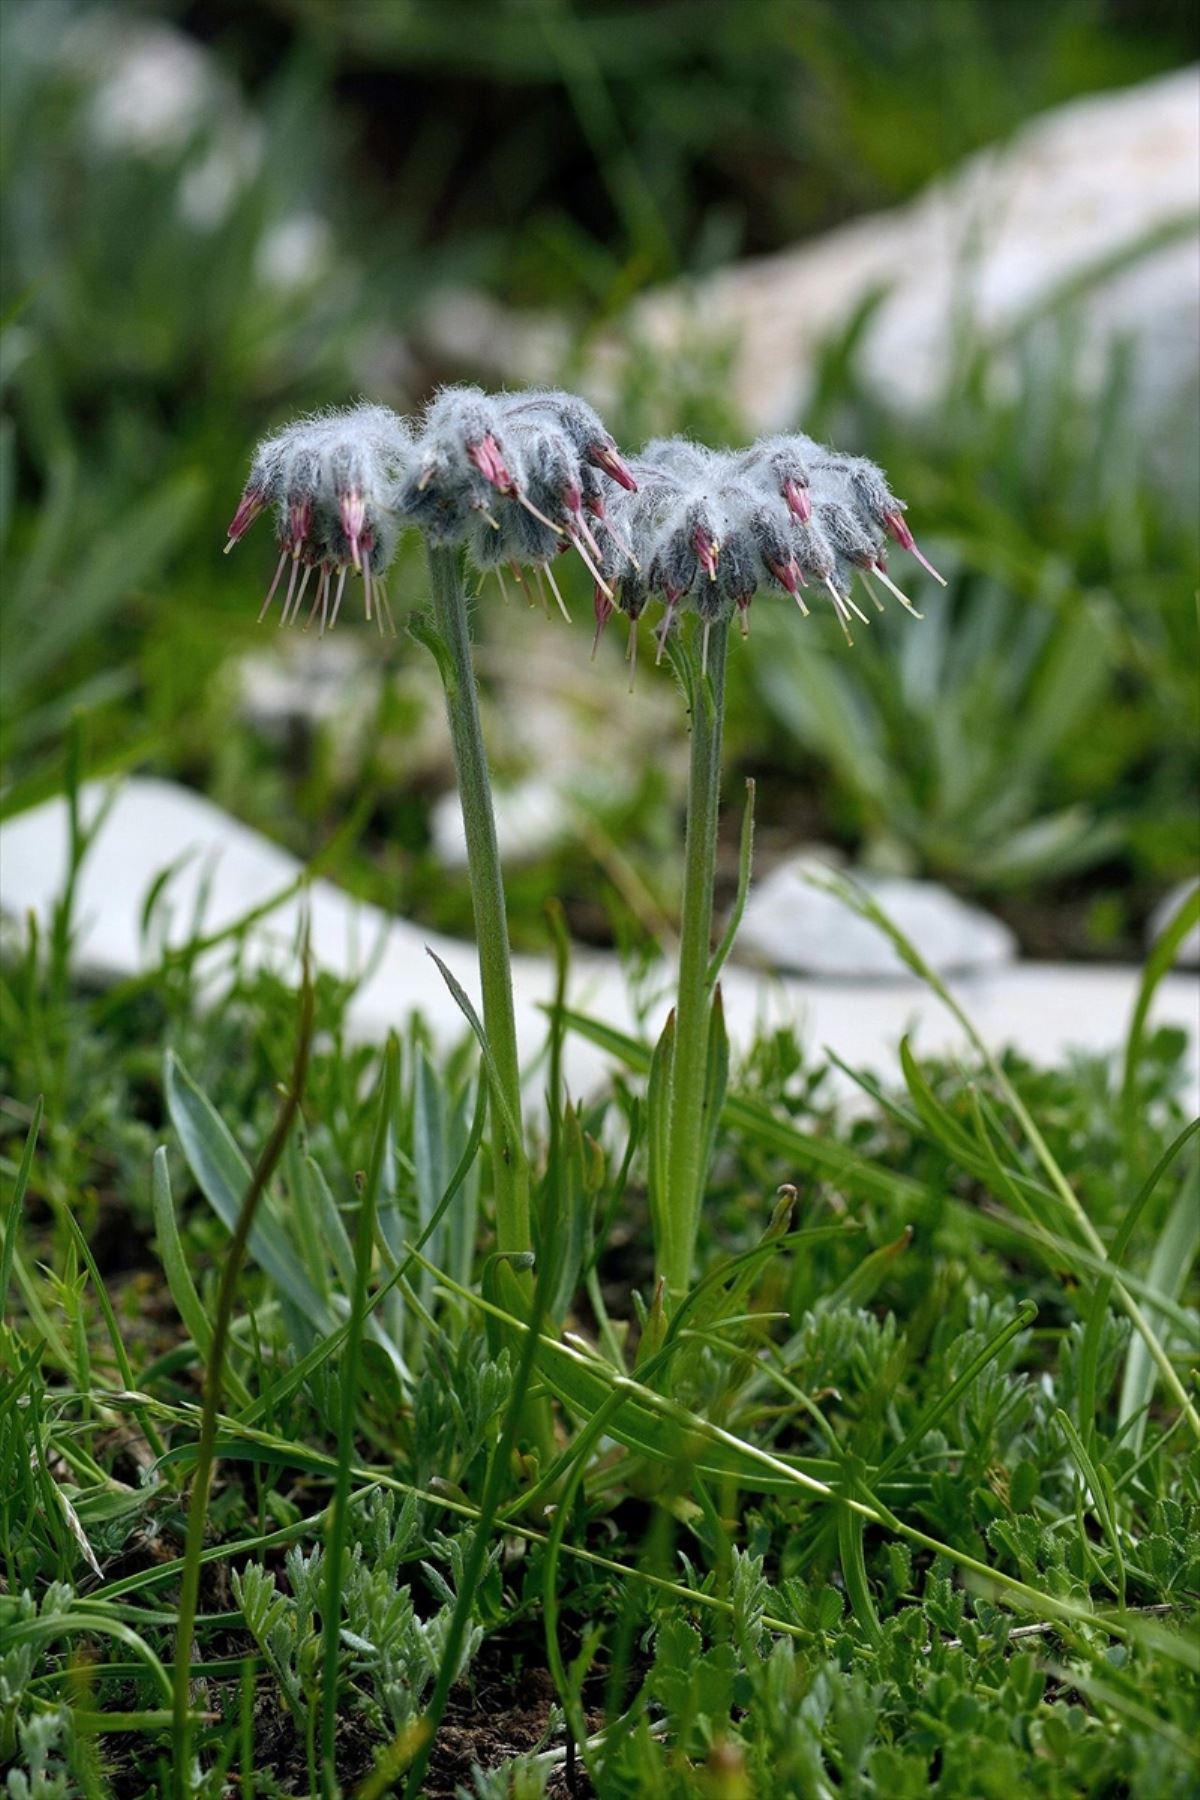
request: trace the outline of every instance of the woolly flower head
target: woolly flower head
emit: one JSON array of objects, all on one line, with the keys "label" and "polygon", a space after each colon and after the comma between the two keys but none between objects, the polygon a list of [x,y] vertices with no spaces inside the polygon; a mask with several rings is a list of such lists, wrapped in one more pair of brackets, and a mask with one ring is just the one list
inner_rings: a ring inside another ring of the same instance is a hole
[{"label": "woolly flower head", "polygon": [[260,513],[273,507],[280,557],[259,618],[264,617],[290,563],[280,623],[298,620],[310,577],[318,572],[307,623],[319,616],[321,631],[336,623],[349,570],[361,574],[367,618],[392,625],[384,579],[402,529],[417,526],[433,545],[465,545],[480,571],[543,572],[562,607],[551,564],[573,547],[594,579],[597,634],[618,607],[631,621],[631,659],[636,650],[636,624],[652,596],[664,603],[658,655],[679,613],[692,609],[703,623],[705,651],[712,624],[737,615],[745,632],[750,603],[761,586],[793,596],[807,616],[802,588],[829,596],[848,642],[852,617],[867,622],[851,591],[857,575],[881,611],[873,575],[915,613],[886,570],[885,545],[889,537],[924,561],[882,472],[865,458],[840,455],[799,434],[766,438],[741,451],[716,451],[680,438],[654,440],[628,465],[593,408],[574,396],[546,389],[491,396],[474,387],[449,387],[437,395],[415,428],[384,407],[365,404],[303,418],[260,444],[228,536],[230,549]]},{"label": "woolly flower head", "polygon": [[875,575],[914,615],[916,610],[887,573],[885,550],[888,537],[914,553],[941,580],[919,551],[904,519],[904,504],[892,494],[881,471],[864,458],[838,455],[801,434],[766,438],[741,451],[715,451],[680,438],[652,441],[632,463],[637,491],[620,497],[613,509],[610,540],[602,566],[606,590],[596,589],[596,622],[601,630],[616,605],[635,623],[653,596],[666,607],[659,635],[659,655],[677,614],[690,608],[706,627],[737,613],[745,633],[751,601],[761,586],[791,595],[807,617],[804,588],[829,597],[849,643],[851,617],[868,622],[851,593],[854,577],[859,575],[878,610],[883,608],[871,578]]},{"label": "woolly flower head", "polygon": [[289,562],[292,568],[283,604],[281,624],[298,619],[309,579],[316,570],[319,578],[308,621],[319,612],[322,631],[336,622],[350,567],[362,575],[366,618],[372,617],[372,598],[380,630],[390,613],[383,578],[392,559],[399,532],[398,499],[412,462],[413,440],[408,424],[387,408],[364,403],[351,408],[309,415],[263,441],[255,453],[243,495],[228,530],[228,552],[263,511],[274,508],[280,557],[259,617],[264,618]]},{"label": "woolly flower head", "polygon": [[480,569],[531,566],[545,571],[558,594],[549,565],[565,549],[574,546],[598,584],[606,589],[595,531],[606,519],[605,492],[635,485],[612,438],[592,408],[574,396],[548,391],[492,396],[470,387],[452,387],[435,397],[416,431],[386,408],[364,404],[303,419],[260,444],[229,532],[229,549],[268,506],[275,509],[280,559],[260,616],[267,612],[289,560],[293,563],[280,623],[295,622],[311,572],[321,571],[308,620],[320,613],[321,628],[335,624],[348,569],[361,573],[368,619],[374,592],[379,627],[390,613],[383,581],[401,529],[416,525],[434,545],[466,544]]}]

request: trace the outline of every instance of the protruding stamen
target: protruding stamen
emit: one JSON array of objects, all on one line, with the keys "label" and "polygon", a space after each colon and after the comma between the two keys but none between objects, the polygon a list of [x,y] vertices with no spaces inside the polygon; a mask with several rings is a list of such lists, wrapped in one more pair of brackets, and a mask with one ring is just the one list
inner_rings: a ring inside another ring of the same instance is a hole
[{"label": "protruding stamen", "polygon": [[274,577],[270,585],[259,613],[257,622],[261,624],[268,611],[288,560],[288,553],[286,549],[281,553]]},{"label": "protruding stamen", "polygon": [[572,530],[566,535],[580,557],[594,582],[605,590],[611,599],[612,593],[611,588],[602,575],[586,548],[581,538],[576,536]]},{"label": "protruding stamen", "polygon": [[[598,561],[602,560],[602,553],[588,523],[581,504],[567,505],[571,519],[573,532],[586,543],[593,557]],[[573,490],[577,496],[579,490]]]},{"label": "protruding stamen", "polygon": [[831,578],[825,577],[825,584],[834,602],[836,615],[848,645],[853,648],[853,639],[848,625],[849,611],[845,599],[834,584]]},{"label": "protruding stamen", "polygon": [[810,615],[810,611],[803,598],[797,590],[793,596],[800,611],[803,617],[808,618]]},{"label": "protruding stamen", "polygon": [[927,558],[918,546],[915,539],[902,514],[897,512],[884,515],[884,525],[889,535],[904,549],[913,555],[924,568],[944,587],[948,585],[946,580]]},{"label": "protruding stamen", "polygon": [[746,601],[739,600],[737,604],[739,628],[742,639],[747,640],[750,634],[749,619],[749,608],[750,602],[748,598]]},{"label": "protruding stamen", "polygon": [[875,571],[888,590],[894,595],[911,615],[920,620],[923,616],[904,593],[900,590],[892,580],[885,569],[877,562],[875,566]]},{"label": "protruding stamen", "polygon": [[339,577],[331,615],[329,628],[331,632],[336,625],[342,601],[349,566],[343,563],[340,568]]},{"label": "protruding stamen", "polygon": [[832,598],[836,612],[839,618],[847,616],[847,609],[842,595],[830,577],[825,577],[825,584]]},{"label": "protruding stamen", "polygon": [[859,575],[878,613],[883,613],[885,608],[876,591],[865,566],[859,565],[858,570]]},{"label": "protruding stamen", "polygon": [[501,528],[499,523],[486,507],[482,501],[476,500],[471,503],[474,510],[478,512],[489,526],[498,533]]},{"label": "protruding stamen", "polygon": [[310,563],[304,565],[304,573],[299,586],[288,622],[294,624],[299,617],[301,607],[305,591],[312,574],[314,565]]},{"label": "protruding stamen", "polygon": [[281,630],[286,626],[301,565],[295,552],[293,552],[291,573],[281,614],[280,625]]},{"label": "protruding stamen", "polygon": [[565,621],[570,625],[571,617],[549,564],[545,564],[543,570],[555,599]]},{"label": "protruding stamen", "polygon": [[708,658],[711,621],[705,618],[702,629],[702,648],[701,669],[702,675],[706,675]]},{"label": "protruding stamen", "polygon": [[385,618],[389,633],[393,637],[398,636],[390,605],[390,601],[385,583],[381,578],[376,578],[375,583],[375,591],[377,612]]},{"label": "protruding stamen", "polygon": [[551,519],[544,513],[521,490],[514,490],[510,497],[514,499],[540,523],[544,525],[560,538],[568,535],[566,526]]},{"label": "protruding stamen", "polygon": [[325,603],[328,581],[328,564],[323,563],[320,567],[315,595],[308,617],[302,629],[307,632],[311,626],[319,608],[322,616],[319,634],[323,636],[326,610]]},{"label": "protruding stamen", "polygon": [[495,574],[499,585],[503,601],[506,605],[509,604],[510,597],[501,566],[497,564],[494,569]]}]

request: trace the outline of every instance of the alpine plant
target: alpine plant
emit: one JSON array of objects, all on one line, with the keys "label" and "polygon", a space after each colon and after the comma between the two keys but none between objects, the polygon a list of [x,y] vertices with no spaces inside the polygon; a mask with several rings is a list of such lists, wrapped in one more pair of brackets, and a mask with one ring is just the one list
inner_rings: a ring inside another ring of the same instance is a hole
[{"label": "alpine plant", "polygon": [[402,531],[416,526],[433,546],[463,546],[480,572],[544,578],[566,613],[552,568],[559,555],[574,548],[593,579],[597,638],[615,610],[630,619],[630,662],[636,662],[637,624],[652,598],[664,607],[657,633],[659,657],[675,622],[688,610],[699,616],[705,649],[712,624],[737,616],[745,636],[751,602],[761,588],[792,597],[807,617],[810,597],[830,601],[849,644],[853,619],[868,623],[852,591],[856,575],[874,607],[883,610],[876,579],[914,616],[921,616],[887,571],[888,539],[910,552],[942,582],[917,545],[882,471],[866,458],[839,454],[802,434],[769,436],[742,450],[714,450],[681,438],[654,440],[627,463],[594,409],[576,396],[543,389],[496,395],[458,385],[437,394],[416,428],[386,407],[365,403],[303,417],[259,445],[228,535],[230,550],[261,513],[273,511],[280,557],[259,615],[261,621],[282,588],[281,624],[317,622],[321,633],[337,624],[348,574],[361,578],[366,618],[394,630],[385,579]]}]

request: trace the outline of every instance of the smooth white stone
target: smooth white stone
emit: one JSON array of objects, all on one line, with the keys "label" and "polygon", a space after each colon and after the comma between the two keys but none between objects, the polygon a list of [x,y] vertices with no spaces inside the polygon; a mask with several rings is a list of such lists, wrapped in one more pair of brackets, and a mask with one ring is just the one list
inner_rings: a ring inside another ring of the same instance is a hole
[{"label": "smooth white stone", "polygon": [[[507,788],[496,787],[493,797],[495,822],[500,853],[506,862],[528,862],[557,846],[570,834],[575,814],[568,794],[551,778],[534,776]],[[455,868],[467,866],[466,835],[457,791],[448,791],[435,802],[431,815],[431,835],[434,852],[445,866]]]},{"label": "smooth white stone", "polygon": [[[805,414],[823,350],[872,295],[882,294],[859,339],[858,370],[866,385],[904,409],[922,410],[944,394],[948,349],[963,318],[971,318],[983,342],[998,345],[1066,292],[1076,292],[1083,376],[1104,381],[1114,343],[1129,345],[1133,386],[1147,409],[1177,409],[1200,375],[1198,213],[1200,206],[1200,96],[1194,67],[1119,90],[1080,98],[1029,121],[1008,141],[986,148],[934,182],[908,204],[850,222],[779,253],[733,265],[701,280],[673,284],[643,296],[614,328],[596,339],[581,379],[602,408],[619,395],[630,342],[667,356],[710,343],[728,352],[734,405],[752,431],[785,430]],[[440,295],[423,326],[425,340],[439,356],[502,380],[553,381],[569,346],[568,328],[553,316],[513,313],[476,294]]]},{"label": "smooth white stone", "polygon": [[[792,857],[751,889],[738,938],[738,952],[780,970],[838,978],[910,978],[909,972],[889,939],[876,927],[848,909],[838,897],[816,884],[829,879],[830,862],[808,854]],[[974,905],[969,905],[937,883],[852,870],[848,874],[874,898],[935,971],[941,974],[987,970],[1014,961],[1018,947],[1011,928]]]},{"label": "smooth white stone", "polygon": [[[280,736],[294,723],[318,724],[333,721],[352,707],[360,716],[369,709],[364,703],[364,692],[373,703],[383,678],[382,665],[370,655],[375,645],[361,633],[340,633],[320,639],[289,632],[276,634],[280,643],[242,656],[232,667],[241,715],[269,735]],[[277,619],[284,582],[272,605]]]},{"label": "smooth white stone", "polygon": [[[279,904],[246,931],[240,954],[244,967],[271,966],[294,979],[305,906],[309,914],[313,960],[334,975],[363,977],[347,1008],[348,1033],[375,1042],[419,1012],[441,1047],[461,1041],[467,1027],[425,949],[434,948],[477,1001],[478,981],[474,946],[426,931],[349,897],[327,880],[312,881],[304,899],[288,892],[302,871],[297,860],[192,791],[152,778],[130,778],[118,787],[79,871],[73,965],[82,978],[111,982],[156,968],[165,945],[184,945],[198,929],[210,934],[274,898]],[[896,1079],[898,1039],[908,1031],[921,1055],[958,1054],[965,1048],[961,1027],[916,981],[795,980],[729,965],[721,982],[734,1051],[745,1051],[763,1028],[794,1027],[818,1052],[827,1045],[847,1062]],[[1107,1051],[1121,1043],[1135,1001],[1138,970],[1092,966],[1002,965],[955,983],[955,991],[986,1042],[1051,1064],[1073,1047]],[[44,932],[68,873],[66,802],[57,798],[0,825],[0,909],[10,922],[6,934],[22,938],[21,921],[33,912]],[[576,955],[570,1003],[622,1031],[637,1031],[635,1008],[624,973],[614,956]],[[523,1060],[531,1064],[546,1039],[544,1005],[552,995],[552,971],[547,959],[514,957],[517,1026]],[[1200,1007],[1200,979],[1176,974],[1165,978],[1156,996],[1153,1018],[1195,1036]],[[571,1035],[566,1062],[567,1081],[576,1095],[595,1089],[610,1065],[606,1055]],[[230,951],[218,948],[201,957],[200,974],[214,1003],[223,992]],[[649,1033],[660,1030],[670,1001],[665,973],[644,1013]],[[94,821],[108,790],[97,782],[82,792],[82,817]],[[149,890],[164,869],[168,870],[148,932],[140,921]],[[537,1077],[529,1085],[530,1107],[541,1104]],[[840,1075],[834,1091],[854,1091]]]}]

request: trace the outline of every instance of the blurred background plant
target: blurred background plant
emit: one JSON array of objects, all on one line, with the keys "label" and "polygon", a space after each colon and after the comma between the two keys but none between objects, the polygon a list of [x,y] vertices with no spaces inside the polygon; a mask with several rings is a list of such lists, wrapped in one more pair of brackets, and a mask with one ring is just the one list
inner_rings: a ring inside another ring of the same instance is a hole
[{"label": "blurred background plant", "polygon": [[[86,710],[89,773],[135,764],[187,780],[309,857],[358,801],[366,824],[336,872],[357,890],[454,930],[468,928],[465,881],[446,880],[434,823],[450,775],[432,677],[411,645],[340,644],[334,659],[254,638],[256,552],[222,565],[220,536],[254,439],[287,413],[358,392],[412,406],[447,369],[420,326],[452,291],[552,309],[564,324],[564,379],[601,326],[648,284],[710,270],[908,196],[956,159],[1058,101],[1178,65],[1195,47],[1188,0],[951,0],[919,6],[813,0],[565,5],[562,0],[330,5],[294,0],[248,9],[224,0],[128,7],[5,0],[0,81],[3,655],[0,662],[5,811],[55,791],[69,714]],[[826,628],[759,606],[749,657],[735,659],[730,740],[760,782],[764,851],[815,838],[878,866],[932,874],[1006,912],[1028,950],[1134,954],[1150,907],[1196,861],[1194,421],[1168,454],[1132,404],[1119,355],[1100,390],[1078,384],[1067,309],[1018,346],[1017,371],[967,336],[948,359],[944,397],[917,422],[890,413],[859,377],[860,316],[826,350],[807,428],[876,455],[937,537],[952,589],[916,631],[888,618],[843,656]],[[605,761],[602,731],[643,733],[643,778],[573,793],[570,831],[542,833],[513,879],[514,935],[539,940],[542,902],[559,893],[579,934],[602,941],[655,935],[671,912],[674,779],[658,727],[601,674],[599,702],[579,727],[580,760]],[[671,359],[634,348],[609,415],[623,440],[678,428],[734,438],[747,430],[720,355],[686,345]],[[545,765],[545,734],[513,732],[536,663],[544,690],[555,678],[528,617],[499,611],[483,613],[500,761],[517,781]],[[424,597],[416,563],[400,565],[401,600]],[[557,651],[583,665],[584,623]]]}]

